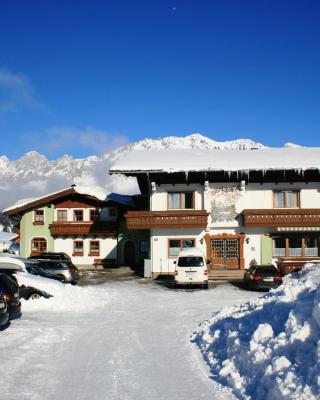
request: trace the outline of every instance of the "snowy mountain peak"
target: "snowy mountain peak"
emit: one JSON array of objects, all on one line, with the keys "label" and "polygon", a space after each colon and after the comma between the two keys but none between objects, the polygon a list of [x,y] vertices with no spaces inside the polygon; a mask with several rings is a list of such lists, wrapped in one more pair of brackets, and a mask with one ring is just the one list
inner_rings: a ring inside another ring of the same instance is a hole
[{"label": "snowy mountain peak", "polygon": [[54,160],[48,160],[46,156],[35,151],[29,151],[17,160],[11,161],[5,156],[0,157],[0,210],[12,205],[22,198],[40,197],[47,193],[58,191],[75,183],[83,185],[99,186],[109,192],[114,192],[126,194],[139,192],[134,178],[130,179],[122,176],[108,176],[108,170],[113,162],[126,155],[137,150],[158,149],[214,149],[243,150],[247,149],[254,150],[267,147],[250,139],[240,139],[228,141],[215,141],[199,133],[194,133],[184,137],[171,136],[155,139],[147,138],[121,147],[101,156],[91,156],[81,159],[76,159],[69,155],[64,155]]},{"label": "snowy mountain peak", "polygon": [[134,143],[131,143],[111,153],[104,156],[105,159],[115,160],[129,152],[137,150],[160,149],[201,149],[212,150],[216,149],[233,150],[246,150],[261,149],[267,147],[262,144],[255,142],[249,139],[241,139],[219,142],[206,137],[199,133],[194,133],[185,137],[171,136],[155,139],[147,138]]},{"label": "snowy mountain peak", "polygon": [[286,148],[299,148],[303,147],[303,146],[296,144],[288,142],[289,143],[285,143],[284,146]]}]

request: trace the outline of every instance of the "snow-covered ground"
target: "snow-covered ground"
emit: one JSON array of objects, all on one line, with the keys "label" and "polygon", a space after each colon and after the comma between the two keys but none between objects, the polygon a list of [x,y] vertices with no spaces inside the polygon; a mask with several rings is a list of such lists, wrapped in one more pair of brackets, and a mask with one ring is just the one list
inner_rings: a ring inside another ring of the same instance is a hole
[{"label": "snow-covered ground", "polygon": [[286,277],[282,286],[263,297],[242,305],[222,310],[200,325],[194,336],[194,341],[200,348],[207,363],[211,368],[213,378],[217,381],[232,388],[237,397],[242,399],[265,400],[316,400],[320,398],[320,267],[309,264],[298,274]]},{"label": "snow-covered ground", "polygon": [[64,285],[54,281],[52,288],[41,286],[45,290],[54,292],[55,298],[23,302],[23,315],[21,319],[13,321],[8,329],[0,333],[1,376],[0,399],[31,400],[164,400],[201,400],[216,399],[230,400],[235,398],[231,391],[210,379],[210,372],[197,348],[189,340],[199,323],[224,306],[231,306],[262,295],[241,290],[229,284],[224,284],[214,289],[189,291],[168,289],[153,283],[131,279],[106,282],[101,285],[83,287]]}]

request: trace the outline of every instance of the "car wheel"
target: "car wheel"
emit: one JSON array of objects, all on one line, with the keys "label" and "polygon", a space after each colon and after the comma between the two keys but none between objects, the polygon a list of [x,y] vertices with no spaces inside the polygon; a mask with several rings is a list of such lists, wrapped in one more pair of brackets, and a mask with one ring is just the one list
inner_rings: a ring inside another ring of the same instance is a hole
[{"label": "car wheel", "polygon": [[203,283],[203,288],[207,290],[209,287],[209,283],[208,282],[204,284]]},{"label": "car wheel", "polygon": [[65,277],[62,275],[57,275],[57,276],[62,283],[66,283],[67,282]]},{"label": "car wheel", "polygon": [[33,292],[33,294],[32,292],[28,298],[28,300],[31,299],[38,299],[43,296],[41,294],[37,292]]}]

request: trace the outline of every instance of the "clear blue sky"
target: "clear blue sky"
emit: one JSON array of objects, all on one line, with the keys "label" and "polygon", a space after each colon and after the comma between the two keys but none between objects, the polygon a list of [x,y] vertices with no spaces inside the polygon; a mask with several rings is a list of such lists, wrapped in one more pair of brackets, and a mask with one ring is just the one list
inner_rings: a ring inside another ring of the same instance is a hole
[{"label": "clear blue sky", "polygon": [[226,140],[242,137],[248,137],[272,146],[279,146],[288,141],[310,146],[320,146],[320,1],[304,0],[172,0],[73,0],[38,1],[32,0],[1,0],[0,5],[0,128],[1,140],[0,153],[15,158],[34,148],[51,158],[67,153],[79,157],[100,152],[119,144],[144,138],[200,132],[216,140]]}]

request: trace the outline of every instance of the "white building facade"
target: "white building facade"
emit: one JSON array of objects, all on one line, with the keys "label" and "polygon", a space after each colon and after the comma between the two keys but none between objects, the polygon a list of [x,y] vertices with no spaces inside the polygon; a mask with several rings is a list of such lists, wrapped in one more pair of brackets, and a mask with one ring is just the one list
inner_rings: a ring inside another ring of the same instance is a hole
[{"label": "white building facade", "polygon": [[[260,264],[278,263],[287,273],[290,268],[302,265],[308,260],[320,259],[320,177],[319,173],[320,149],[312,149],[311,160],[302,152],[295,149],[282,149],[277,152],[257,150],[253,151],[178,151],[151,152],[134,159],[126,158],[124,162],[119,161],[112,169],[110,173],[122,173],[128,176],[136,176],[142,193],[149,194],[149,209],[144,211],[128,212],[126,217],[129,229],[150,229],[151,270],[153,276],[173,274],[175,270],[174,262],[180,250],[187,247],[196,247],[202,249],[209,261],[210,270],[241,271],[253,262]],[[260,161],[259,156],[263,158],[263,165],[259,166]],[[241,162],[236,164],[238,157]]]}]

